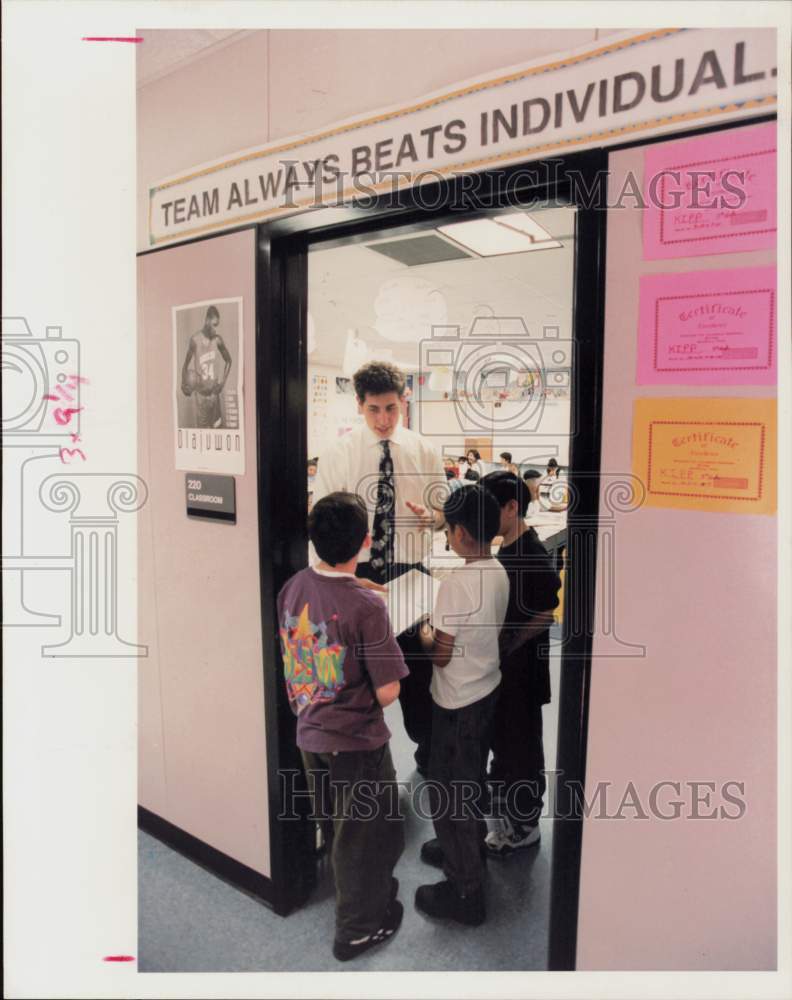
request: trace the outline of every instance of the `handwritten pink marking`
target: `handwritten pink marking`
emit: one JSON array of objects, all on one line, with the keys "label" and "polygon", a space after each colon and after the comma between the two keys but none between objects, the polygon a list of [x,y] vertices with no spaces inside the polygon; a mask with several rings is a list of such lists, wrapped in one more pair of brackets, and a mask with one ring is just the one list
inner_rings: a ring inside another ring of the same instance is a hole
[{"label": "handwritten pink marking", "polygon": [[131,962],[135,961],[135,957],[130,955],[111,955],[107,956],[104,956],[102,960],[105,962]]},{"label": "handwritten pink marking", "polygon": [[81,40],[95,42],[116,42],[139,43],[143,42],[143,38],[138,36],[134,37],[84,37]]},{"label": "handwritten pink marking", "polygon": [[63,464],[71,464],[64,459],[64,454],[67,454],[71,456],[79,455],[83,461],[87,460],[83,452],[79,449],[71,449],[62,447],[59,452],[60,459]]},{"label": "handwritten pink marking", "polygon": [[62,426],[68,424],[71,420],[72,414],[78,413],[83,409],[82,407],[74,408],[59,408],[61,407],[55,409],[53,414],[57,423]]}]

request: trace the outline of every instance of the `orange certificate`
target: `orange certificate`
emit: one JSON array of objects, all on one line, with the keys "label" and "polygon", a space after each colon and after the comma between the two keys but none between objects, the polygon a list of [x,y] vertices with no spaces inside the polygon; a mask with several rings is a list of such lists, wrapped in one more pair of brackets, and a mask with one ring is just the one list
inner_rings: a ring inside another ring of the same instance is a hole
[{"label": "orange certificate", "polygon": [[776,404],[773,398],[640,398],[635,401],[633,432],[633,472],[644,485],[646,493],[644,503],[649,506],[737,513],[773,513],[776,509]]}]

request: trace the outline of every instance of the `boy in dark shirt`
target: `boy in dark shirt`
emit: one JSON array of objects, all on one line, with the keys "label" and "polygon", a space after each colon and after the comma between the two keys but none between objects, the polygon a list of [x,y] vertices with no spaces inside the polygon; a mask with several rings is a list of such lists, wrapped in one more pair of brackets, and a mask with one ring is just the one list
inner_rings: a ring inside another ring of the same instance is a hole
[{"label": "boy in dark shirt", "polygon": [[315,505],[309,517],[309,536],[321,561],[293,575],[278,595],[278,612],[285,679],[290,704],[297,715],[297,744],[300,748],[317,817],[332,809],[333,830],[332,863],[336,886],[336,928],[333,954],[343,962],[392,937],[401,923],[403,906],[395,897],[399,885],[391,875],[404,846],[403,820],[398,808],[398,789],[389,747],[390,734],[382,710],[399,697],[400,679],[409,674],[393,634],[384,600],[354,578],[360,548],[371,545],[365,504],[354,493],[329,493]]},{"label": "boy in dark shirt", "polygon": [[535,532],[524,520],[530,497],[528,487],[519,477],[507,471],[498,470],[483,477],[482,483],[496,498],[501,508],[499,532],[504,538],[497,556],[509,576],[509,601],[501,637],[501,665],[502,680],[492,733],[492,759],[488,776],[493,789],[493,806],[501,825],[486,836],[486,847],[489,856],[502,857],[537,843],[540,839],[539,822],[546,785],[542,733],[542,706],[551,700],[547,645],[561,581],[553,568],[550,557]]}]

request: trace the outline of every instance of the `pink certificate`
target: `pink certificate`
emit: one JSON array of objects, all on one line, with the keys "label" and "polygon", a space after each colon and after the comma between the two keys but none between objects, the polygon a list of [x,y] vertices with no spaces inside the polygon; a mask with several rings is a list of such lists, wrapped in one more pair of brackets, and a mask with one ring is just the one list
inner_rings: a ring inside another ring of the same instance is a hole
[{"label": "pink certificate", "polygon": [[678,143],[651,145],[646,149],[644,165],[644,259],[661,259],[771,249],[776,245],[776,127],[771,123],[743,130],[725,130]]},{"label": "pink certificate", "polygon": [[639,384],[709,385],[773,385],[776,380],[776,268],[763,267],[670,274],[645,275],[640,280],[638,363],[637,380]]}]

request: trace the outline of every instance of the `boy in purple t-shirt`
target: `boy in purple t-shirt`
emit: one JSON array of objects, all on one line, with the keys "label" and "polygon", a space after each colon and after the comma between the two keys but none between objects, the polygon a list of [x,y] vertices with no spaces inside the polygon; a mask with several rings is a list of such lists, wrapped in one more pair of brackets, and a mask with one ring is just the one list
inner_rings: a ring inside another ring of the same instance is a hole
[{"label": "boy in purple t-shirt", "polygon": [[396,898],[398,883],[391,875],[404,847],[403,820],[399,811],[396,778],[389,747],[390,734],[382,710],[399,697],[400,679],[409,674],[400,649],[393,635],[385,603],[354,576],[360,548],[370,546],[367,507],[355,494],[337,492],[320,499],[309,515],[309,536],[321,562],[294,574],[278,595],[278,613],[285,679],[289,701],[297,717],[297,744],[301,752],[317,817],[331,812],[333,823],[332,863],[336,886],[336,928],[333,955],[343,962],[392,937],[401,923],[404,908]]}]

